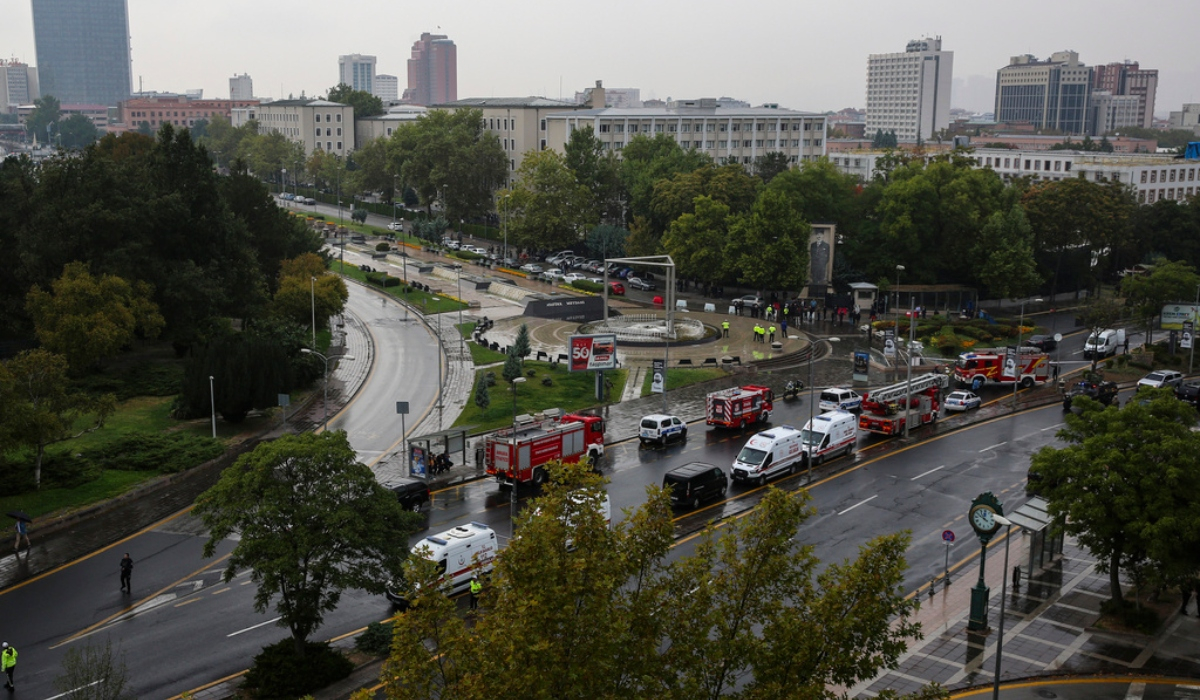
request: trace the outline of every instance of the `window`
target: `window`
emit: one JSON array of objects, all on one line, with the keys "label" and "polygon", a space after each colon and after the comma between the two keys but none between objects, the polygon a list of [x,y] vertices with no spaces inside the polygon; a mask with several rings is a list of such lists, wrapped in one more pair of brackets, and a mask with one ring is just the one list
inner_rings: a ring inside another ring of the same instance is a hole
[{"label": "window", "polygon": [[606,123],[604,123],[599,125],[599,132],[602,133],[609,133],[609,129],[610,125]]},{"label": "window", "polygon": [[1150,171],[1150,183],[1156,183],[1157,181],[1157,171]]},{"label": "window", "polygon": [[680,144],[681,148],[686,149],[684,150],[691,148],[691,141],[680,141]]},{"label": "window", "polygon": [[341,135],[342,137],[342,128],[340,127],[339,126],[336,130],[336,135],[340,137]]},{"label": "window", "polygon": [[752,144],[752,141],[747,139],[748,140],[743,140],[743,147],[748,148],[750,148]]},{"label": "window", "polygon": [[720,123],[718,127],[719,132],[726,132],[728,129],[728,125],[724,123]]},{"label": "window", "polygon": [[728,141],[724,140],[718,142],[718,148],[723,149],[727,149],[728,147]]},{"label": "window", "polygon": [[328,151],[332,151],[332,143],[330,142],[326,142],[326,150]]},{"label": "window", "polygon": [[624,125],[622,124],[615,124],[614,127],[614,132],[617,133],[624,133]]},{"label": "window", "polygon": [[547,142],[546,139],[541,139],[540,144],[540,148],[541,150],[545,150],[547,146]]},{"label": "window", "polygon": [[547,120],[543,119],[540,122],[540,130],[545,132],[546,128],[546,121]]},{"label": "window", "polygon": [[685,122],[681,126],[680,131],[686,133],[690,131],[690,124]]},{"label": "window", "polygon": [[758,139],[756,140],[755,141],[755,147],[760,149],[764,147],[764,140],[762,139]]},{"label": "window", "polygon": [[740,126],[742,125],[738,123],[734,123],[731,127],[732,131],[736,132],[740,131]]},{"label": "window", "polygon": [[343,143],[340,141],[339,141],[337,143],[337,150],[341,151],[343,147]]},{"label": "window", "polygon": [[1146,170],[1141,172],[1140,182],[1144,184],[1147,183],[1147,174]]},{"label": "window", "polygon": [[709,133],[715,132],[714,131],[714,129],[715,125],[711,123],[707,123],[705,126],[705,131]]},{"label": "window", "polygon": [[1064,165],[1064,170],[1068,172],[1071,170],[1072,164],[1069,160]]},{"label": "window", "polygon": [[1054,161],[1054,171],[1057,172],[1061,170],[1061,165],[1062,165],[1061,161]]},{"label": "window", "polygon": [[748,156],[743,156],[742,160],[743,164],[748,164],[751,162],[751,158]]},{"label": "window", "polygon": [[1176,172],[1173,168],[1170,173],[1170,182],[1175,182],[1176,180]]},{"label": "window", "polygon": [[654,129],[655,133],[663,133],[664,129],[664,125],[662,124],[656,124]]},{"label": "window", "polygon": [[340,113],[339,112],[336,116],[336,120],[339,124],[342,120],[342,114]]},{"label": "window", "polygon": [[822,139],[814,139],[813,141],[813,145],[819,148],[822,144]]},{"label": "window", "polygon": [[766,126],[762,123],[756,123],[755,126],[755,131],[763,131],[765,127]]},{"label": "window", "polygon": [[668,132],[673,133],[677,132],[678,125],[676,124],[669,124],[668,127]]},{"label": "window", "polygon": [[767,131],[772,131],[772,132],[776,130],[776,124],[774,123],[769,123],[767,126]]}]

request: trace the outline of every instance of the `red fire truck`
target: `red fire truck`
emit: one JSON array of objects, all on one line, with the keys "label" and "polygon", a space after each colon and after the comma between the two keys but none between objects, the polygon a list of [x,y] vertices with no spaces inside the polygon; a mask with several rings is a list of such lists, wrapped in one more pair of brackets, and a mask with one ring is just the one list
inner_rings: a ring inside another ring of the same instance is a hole
[{"label": "red fire truck", "polygon": [[531,481],[539,485],[545,482],[548,475],[543,467],[547,462],[558,460],[568,463],[575,462],[585,455],[594,462],[604,454],[604,420],[597,416],[578,414],[563,415],[560,409],[545,411],[545,418],[539,420],[527,416],[519,417],[515,428],[504,429],[485,437],[484,456],[486,473],[495,477],[502,486]]},{"label": "red fire truck", "polygon": [[1048,355],[1037,348],[1029,346],[1019,347],[1016,356],[1018,368],[1006,367],[1007,348],[982,349],[975,352],[961,354],[955,364],[954,375],[957,382],[963,386],[970,386],[973,391],[978,391],[985,385],[1011,385],[1018,380],[1023,389],[1047,381],[1050,369]]},{"label": "red fire truck", "polygon": [[859,429],[890,436],[903,433],[906,415],[910,429],[936,421],[940,405],[940,392],[948,387],[949,381],[946,375],[935,373],[912,378],[911,384],[907,381],[869,392],[863,396],[861,414],[859,418]]},{"label": "red fire truck", "polygon": [[769,387],[749,385],[719,391],[708,394],[706,398],[706,421],[708,425],[729,428],[741,428],[747,425],[762,422],[768,422],[773,408],[773,391]]}]

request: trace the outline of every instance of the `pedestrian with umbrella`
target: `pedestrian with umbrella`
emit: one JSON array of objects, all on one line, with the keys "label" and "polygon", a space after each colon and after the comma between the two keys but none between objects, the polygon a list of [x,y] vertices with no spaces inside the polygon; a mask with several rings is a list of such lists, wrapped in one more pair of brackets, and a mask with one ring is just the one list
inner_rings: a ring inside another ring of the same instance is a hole
[{"label": "pedestrian with umbrella", "polygon": [[31,545],[28,533],[28,524],[32,522],[32,518],[23,511],[16,510],[7,512],[8,516],[17,520],[16,527],[16,540],[14,546],[14,552],[19,552],[20,544],[23,537],[28,551]]}]

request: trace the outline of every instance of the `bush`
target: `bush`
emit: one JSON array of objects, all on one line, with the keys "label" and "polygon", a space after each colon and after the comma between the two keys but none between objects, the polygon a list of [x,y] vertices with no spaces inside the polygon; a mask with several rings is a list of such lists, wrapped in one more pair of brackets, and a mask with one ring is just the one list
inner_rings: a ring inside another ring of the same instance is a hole
[{"label": "bush", "polygon": [[386,288],[400,285],[401,281],[398,277],[392,277],[386,272],[368,272],[365,276],[369,283],[378,285]]},{"label": "bush", "polygon": [[177,362],[167,363],[142,362],[112,374],[106,373],[89,374],[73,383],[77,388],[90,394],[97,395],[111,392],[120,402],[137,396],[172,396],[178,392],[183,379],[183,365]]},{"label": "bush", "polygon": [[584,291],[598,294],[603,292],[603,285],[599,283],[591,282],[587,280],[576,280],[571,282],[571,286]]},{"label": "bush", "polygon": [[385,656],[390,652],[393,633],[392,622],[373,622],[369,624],[364,632],[355,639],[355,647],[361,651],[376,656]]},{"label": "bush", "polygon": [[485,256],[469,251],[461,250],[454,251],[449,254],[451,257],[455,257],[467,261],[472,261],[484,258]]},{"label": "bush", "polygon": [[386,242],[379,242],[375,247],[376,252],[386,252],[390,250],[390,244]]},{"label": "bush", "polygon": [[89,465],[103,470],[156,471],[163,473],[175,473],[190,468],[221,455],[224,449],[221,443],[209,437],[179,432],[165,433],[136,433],[125,435],[99,446],[83,450],[80,456]]},{"label": "bush", "polygon": [[263,700],[288,700],[302,696],[348,677],[354,668],[352,662],[325,643],[309,642],[305,644],[305,654],[302,659],[295,654],[294,641],[289,637],[265,648],[256,656],[243,681],[243,688],[249,691],[251,696]]}]

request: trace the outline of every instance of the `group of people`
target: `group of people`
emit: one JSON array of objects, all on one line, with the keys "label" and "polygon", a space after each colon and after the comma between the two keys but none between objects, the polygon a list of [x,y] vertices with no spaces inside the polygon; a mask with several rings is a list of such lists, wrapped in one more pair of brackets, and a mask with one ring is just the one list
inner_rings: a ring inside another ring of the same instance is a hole
[{"label": "group of people", "polygon": [[430,475],[438,475],[446,472],[454,465],[447,454],[443,452],[434,456],[429,467]]},{"label": "group of people", "polygon": [[[773,324],[768,327],[764,327],[763,325],[756,323],[753,328],[754,334],[754,342],[761,343],[775,343],[776,328]],[[786,324],[784,324],[784,333],[786,337]],[[769,335],[769,341],[767,338]]]}]

